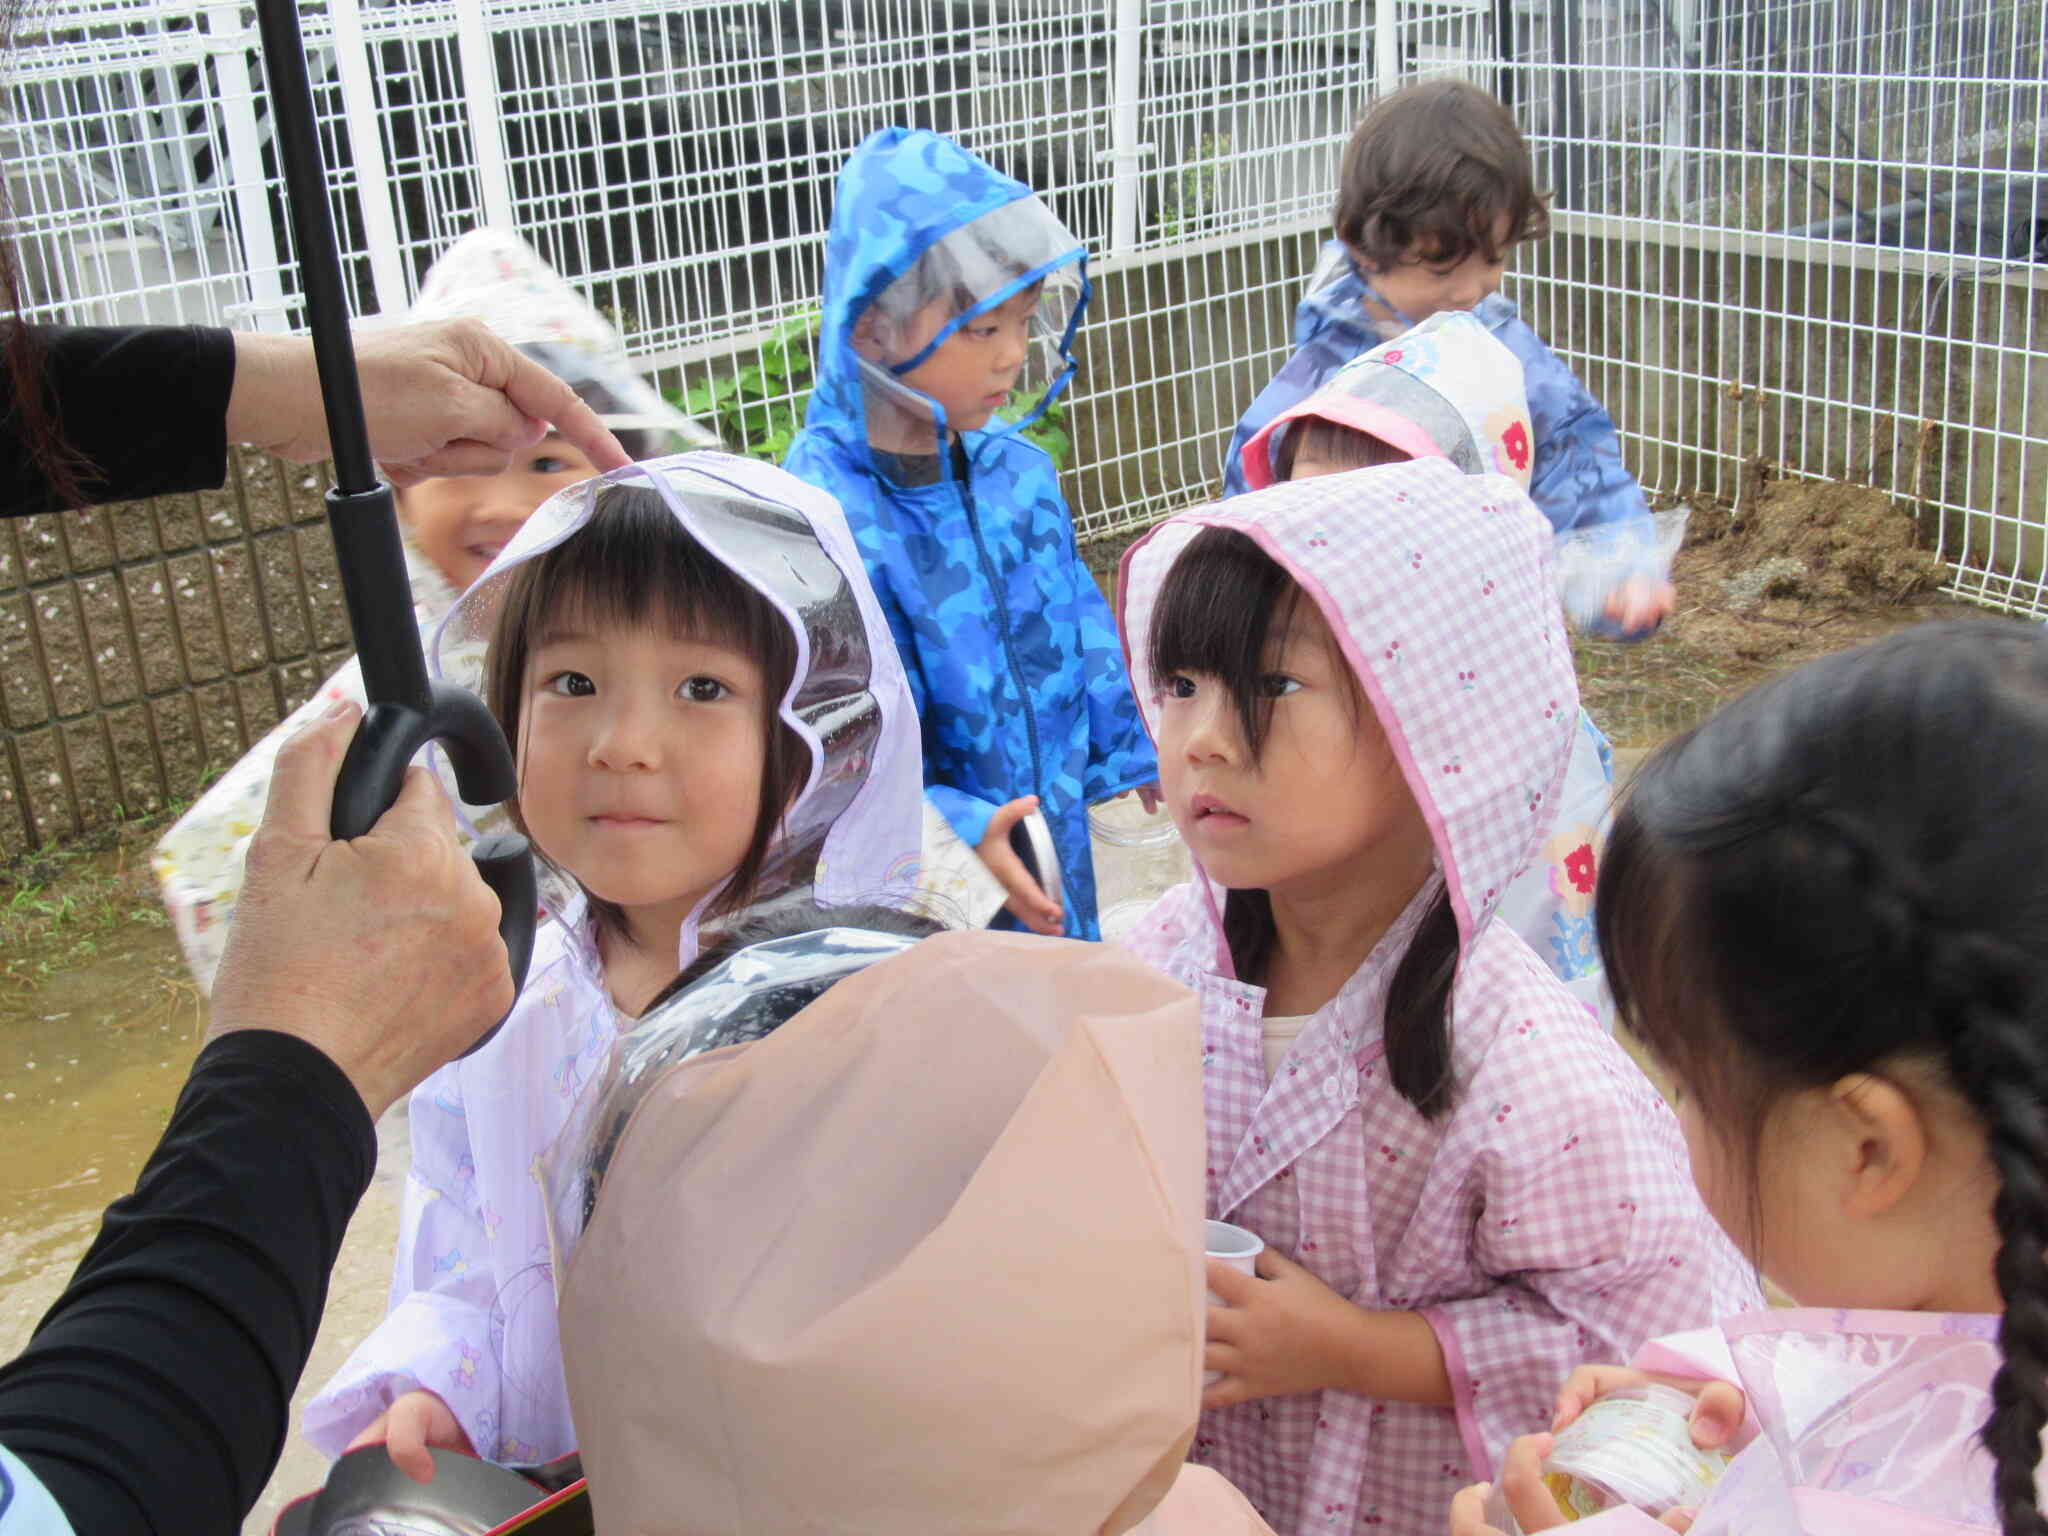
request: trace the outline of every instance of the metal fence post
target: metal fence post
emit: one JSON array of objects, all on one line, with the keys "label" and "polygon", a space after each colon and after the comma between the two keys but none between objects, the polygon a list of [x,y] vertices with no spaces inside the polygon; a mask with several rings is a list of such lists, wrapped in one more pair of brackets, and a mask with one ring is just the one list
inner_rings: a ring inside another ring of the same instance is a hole
[{"label": "metal fence post", "polygon": [[1142,196],[1140,164],[1145,152],[1139,143],[1142,131],[1142,53],[1145,0],[1115,0],[1113,43],[1111,145],[1109,154],[1112,164],[1110,257],[1130,255],[1138,245]]},{"label": "metal fence post", "polygon": [[343,98],[345,128],[348,136],[368,257],[376,290],[375,311],[357,300],[364,313],[403,310],[411,298],[401,254],[372,71],[359,0],[330,0],[331,36]]},{"label": "metal fence post", "polygon": [[288,330],[278,247],[270,207],[248,54],[253,34],[244,24],[241,0],[216,0],[206,11],[206,31],[213,41],[212,60],[220,92],[220,107],[228,153],[228,180],[234,202],[248,303],[236,307],[253,320],[256,329],[277,332]]},{"label": "metal fence post", "polygon": [[513,229],[514,221],[509,172],[502,129],[501,96],[494,53],[486,26],[484,0],[456,0],[455,15],[463,91],[478,182],[487,225],[501,229]]},{"label": "metal fence post", "polygon": [[1383,98],[1398,88],[1400,77],[1399,0],[1377,0],[1374,25],[1375,63],[1375,98]]}]

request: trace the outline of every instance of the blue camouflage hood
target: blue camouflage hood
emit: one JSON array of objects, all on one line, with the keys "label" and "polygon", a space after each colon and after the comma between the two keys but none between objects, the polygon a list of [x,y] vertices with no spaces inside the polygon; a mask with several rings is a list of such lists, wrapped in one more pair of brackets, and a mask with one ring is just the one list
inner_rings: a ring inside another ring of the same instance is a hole
[{"label": "blue camouflage hood", "polygon": [[[1048,364],[1041,410],[1071,375],[1070,342],[1086,297],[1085,251],[1024,185],[935,133],[892,127],[869,137],[842,169],[828,241],[818,384],[784,467],[834,495],[844,508],[908,669],[920,716],[928,799],[966,843],[979,844],[997,808],[1021,796],[1038,795],[1058,856],[1068,937],[1098,935],[1087,805],[1156,779],[1156,762],[1138,716],[1107,604],[1081,559],[1055,466],[1044,451],[1017,434],[1037,413],[961,433],[922,463],[871,447],[868,410],[877,389],[899,390],[945,424],[937,403],[894,382],[928,357],[964,321],[1037,284],[1046,300],[1037,320]],[[890,369],[862,358],[853,344],[857,325],[935,247],[948,254],[970,243],[965,230],[992,256],[975,280],[952,279],[965,301],[959,313],[915,357]],[[997,251],[1007,229],[1020,232],[1018,249]]]},{"label": "blue camouflage hood", "polygon": [[[988,214],[1036,197],[1032,190],[946,138],[926,130],[891,128],[876,132],[851,155],[838,180],[834,212],[827,240],[825,285],[817,380],[804,425],[836,437],[859,457],[867,458],[866,370],[854,344],[855,329],[864,314],[936,244]],[[1005,436],[1031,424],[1072,377],[1071,339],[1087,300],[1084,246],[1070,236],[1068,248],[1010,275],[1002,285],[979,294],[902,372],[925,358],[963,323],[1059,268],[1072,267],[1080,274],[1080,297],[1057,340],[1058,368],[1031,412],[972,436],[977,440]],[[926,400],[941,421],[944,412]]]}]

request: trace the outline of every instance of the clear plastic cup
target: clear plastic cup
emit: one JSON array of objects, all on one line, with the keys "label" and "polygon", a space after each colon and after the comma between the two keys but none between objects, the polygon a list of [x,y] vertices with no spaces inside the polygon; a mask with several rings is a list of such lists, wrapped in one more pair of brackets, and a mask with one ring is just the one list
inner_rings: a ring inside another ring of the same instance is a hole
[{"label": "clear plastic cup", "polygon": [[1148,814],[1135,793],[1127,793],[1090,806],[1087,813],[1091,836],[1113,847],[1148,849],[1171,847],[1179,840],[1176,827],[1163,804]]},{"label": "clear plastic cup", "polygon": [[1115,910],[1129,903],[1143,908],[1189,876],[1190,860],[1169,812],[1163,806],[1148,815],[1135,794],[1126,794],[1092,806],[1087,810],[1105,938],[1118,937],[1109,932],[1113,913],[1125,932],[1142,912],[1125,913]]},{"label": "clear plastic cup", "polygon": [[[1729,1463],[1725,1452],[1700,1450],[1691,1439],[1690,1419],[1696,1400],[1684,1391],[1653,1383],[1619,1390],[1597,1400],[1559,1434],[1543,1466],[1544,1479],[1562,1515],[1573,1521],[1618,1506],[1632,1507],[1654,1517],[1702,1503]],[[1497,1480],[1488,1508],[1488,1523],[1511,1536],[1521,1536],[1519,1530]]]}]

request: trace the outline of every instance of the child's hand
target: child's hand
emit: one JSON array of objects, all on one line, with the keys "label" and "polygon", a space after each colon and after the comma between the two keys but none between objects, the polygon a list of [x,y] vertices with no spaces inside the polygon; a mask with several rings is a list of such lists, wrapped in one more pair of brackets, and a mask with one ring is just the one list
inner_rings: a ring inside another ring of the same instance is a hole
[{"label": "child's hand", "polygon": [[1148,784],[1138,787],[1131,793],[1135,793],[1145,814],[1149,816],[1155,813],[1163,802],[1163,791],[1159,781],[1155,780]]},{"label": "child's hand", "polygon": [[351,1451],[369,1444],[385,1443],[393,1463],[419,1484],[433,1481],[435,1474],[429,1448],[448,1449],[473,1457],[476,1453],[455,1415],[438,1395],[422,1389],[403,1394],[346,1448]]},{"label": "child's hand", "polygon": [[1552,1433],[1563,1430],[1597,1399],[1624,1388],[1654,1383],[1671,1387],[1696,1398],[1690,1422],[1692,1441],[1702,1450],[1723,1449],[1741,1428],[1746,1414],[1746,1397],[1739,1388],[1729,1382],[1676,1377],[1642,1372],[1623,1367],[1594,1365],[1577,1367],[1560,1390],[1553,1413]]},{"label": "child's hand", "polygon": [[1032,932],[1059,937],[1063,932],[1062,910],[1057,898],[1047,893],[1031,875],[1009,842],[1011,829],[1040,806],[1036,795],[1014,799],[996,810],[975,852],[1007,893],[1006,909]]},{"label": "child's hand", "polygon": [[1653,582],[1637,577],[1625,581],[1608,596],[1602,615],[1620,630],[1624,638],[1641,638],[1654,631],[1670,613],[1675,602],[1675,590],[1670,582]]},{"label": "child's hand", "polygon": [[1209,1308],[1205,1367],[1222,1377],[1207,1387],[1202,1400],[1205,1408],[1226,1407],[1254,1399],[1302,1393],[1341,1384],[1332,1364],[1350,1355],[1348,1345],[1366,1315],[1364,1310],[1334,1291],[1312,1273],[1268,1248],[1257,1256],[1257,1279],[1216,1260],[1208,1262],[1208,1289],[1227,1305]]},{"label": "child's hand", "polygon": [[[1500,1475],[1500,1489],[1516,1522],[1525,1533],[1541,1532],[1564,1524],[1567,1520],[1542,1480],[1541,1462],[1553,1447],[1554,1437],[1547,1434],[1520,1437],[1511,1443],[1504,1457]],[[1449,1522],[1451,1536],[1502,1536],[1501,1532],[1488,1521],[1488,1507],[1495,1492],[1493,1484],[1481,1483],[1462,1488],[1451,1504]]]}]

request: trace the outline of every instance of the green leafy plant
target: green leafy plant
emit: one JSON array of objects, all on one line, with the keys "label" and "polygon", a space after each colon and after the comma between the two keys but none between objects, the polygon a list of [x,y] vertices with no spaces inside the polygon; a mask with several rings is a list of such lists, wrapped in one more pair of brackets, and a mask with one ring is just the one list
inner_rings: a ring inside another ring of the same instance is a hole
[{"label": "green leafy plant", "polygon": [[[1018,435],[1047,451],[1057,469],[1064,470],[1072,451],[1071,432],[1067,424],[1068,396],[1064,392],[1049,404],[1042,415]],[[1041,389],[1014,400],[997,413],[1001,420],[1017,421],[1036,408],[1044,393]]]},{"label": "green leafy plant", "polygon": [[1165,206],[1160,213],[1160,231],[1163,238],[1174,239],[1196,234],[1217,212],[1219,171],[1231,149],[1232,141],[1229,135],[1208,133],[1200,136],[1194,157],[1165,181]]},{"label": "green leafy plant", "polygon": [[778,462],[801,426],[806,405],[815,381],[815,351],[821,313],[809,309],[780,323],[745,368],[704,379],[686,390],[667,390],[668,400],[690,415],[713,425],[723,440],[747,456]]},{"label": "green leafy plant", "polygon": [[[780,323],[748,364],[734,371],[702,379],[686,389],[665,391],[667,398],[681,410],[713,426],[728,445],[748,456],[778,463],[801,427],[816,378],[816,352],[821,314],[809,309]],[[1067,398],[1062,394],[1021,436],[1044,449],[1059,468],[1064,468],[1073,448],[1067,420]],[[1016,421],[1036,407],[1044,392],[1039,390],[1015,399],[998,414],[1005,421]]]}]

